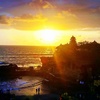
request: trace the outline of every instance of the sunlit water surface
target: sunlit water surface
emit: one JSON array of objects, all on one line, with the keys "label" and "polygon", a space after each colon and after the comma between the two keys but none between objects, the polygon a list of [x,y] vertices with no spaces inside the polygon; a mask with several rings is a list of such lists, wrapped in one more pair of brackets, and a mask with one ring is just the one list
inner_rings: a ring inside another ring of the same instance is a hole
[{"label": "sunlit water surface", "polygon": [[0,61],[8,62],[10,63],[14,63],[18,65],[20,67],[25,67],[34,66],[38,66],[38,65],[42,66],[41,60],[40,57],[50,57],[52,56],[55,49],[55,47],[51,47],[37,46],[0,46]]}]

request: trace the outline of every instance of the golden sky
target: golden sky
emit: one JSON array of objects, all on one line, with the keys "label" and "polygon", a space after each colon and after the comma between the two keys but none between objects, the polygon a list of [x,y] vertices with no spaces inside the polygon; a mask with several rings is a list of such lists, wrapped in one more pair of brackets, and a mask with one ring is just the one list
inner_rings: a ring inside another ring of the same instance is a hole
[{"label": "golden sky", "polygon": [[55,45],[64,44],[68,42],[69,42],[70,38],[72,35],[76,36],[78,42],[79,41],[83,41],[87,40],[88,41],[92,41],[97,40],[95,41],[100,42],[100,0],[0,0],[0,45]]}]

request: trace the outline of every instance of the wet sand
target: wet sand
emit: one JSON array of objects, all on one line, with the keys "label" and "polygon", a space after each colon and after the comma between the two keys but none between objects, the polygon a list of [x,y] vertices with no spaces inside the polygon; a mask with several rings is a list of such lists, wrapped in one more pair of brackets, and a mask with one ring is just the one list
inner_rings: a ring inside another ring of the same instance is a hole
[{"label": "wet sand", "polygon": [[50,87],[49,87],[41,81],[45,80],[44,79],[40,77],[36,77],[24,76],[26,77],[22,77],[22,79],[17,79],[6,81],[0,82],[0,89],[1,89],[5,92],[7,92],[7,90],[11,90],[10,91],[11,94],[20,95],[37,95],[36,89],[39,88],[40,88],[40,94],[49,94],[51,90],[50,91]]}]

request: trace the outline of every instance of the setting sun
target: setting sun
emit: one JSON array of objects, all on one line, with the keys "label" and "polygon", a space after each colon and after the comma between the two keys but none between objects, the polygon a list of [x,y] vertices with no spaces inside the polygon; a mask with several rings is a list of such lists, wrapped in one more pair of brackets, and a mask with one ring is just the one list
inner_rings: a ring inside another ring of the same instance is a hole
[{"label": "setting sun", "polygon": [[50,43],[55,41],[57,33],[56,35],[56,32],[53,30],[42,30],[41,33],[41,39],[45,42],[46,42]]},{"label": "setting sun", "polygon": [[40,40],[42,42],[45,44],[49,44],[50,46],[50,44],[54,45],[57,39],[58,39],[59,31],[55,30],[46,29],[44,30],[36,31],[36,34],[37,36]]}]

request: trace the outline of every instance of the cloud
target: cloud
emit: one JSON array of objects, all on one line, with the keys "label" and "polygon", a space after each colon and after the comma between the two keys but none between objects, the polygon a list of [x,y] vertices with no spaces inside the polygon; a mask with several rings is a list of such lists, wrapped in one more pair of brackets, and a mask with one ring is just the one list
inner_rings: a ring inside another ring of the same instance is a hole
[{"label": "cloud", "polygon": [[14,20],[13,27],[20,30],[35,30],[42,29],[43,28],[45,23],[48,19],[41,14],[34,15],[30,14],[24,14],[24,15],[14,18]]},{"label": "cloud", "polygon": [[5,15],[0,15],[0,24],[10,25],[13,28],[20,30],[37,30],[42,29],[46,27],[54,29],[64,30],[69,29],[85,28],[91,28],[100,27],[99,22],[100,24],[100,17],[99,17],[100,15],[98,15],[95,13],[96,14],[92,13],[94,14],[86,13],[88,14],[77,13],[73,13],[69,11],[62,11],[58,12],[51,16],[45,16],[44,14],[40,13],[35,15],[29,14],[24,14],[20,16],[14,17],[9,17]]},{"label": "cloud", "polygon": [[49,0],[33,0],[33,1],[29,3],[29,6],[33,7],[35,9],[44,9],[51,8],[55,8],[55,7],[52,3],[52,2],[47,1]]},{"label": "cloud", "polygon": [[[92,10],[91,9],[99,11],[97,10],[100,6],[100,0],[51,0],[53,5],[54,3],[57,9],[58,10],[62,10],[60,11],[65,10],[73,12],[78,12],[76,13],[81,12],[85,13],[83,12],[93,13],[91,12]],[[50,3],[50,0],[46,0],[49,1]]]},{"label": "cloud", "polygon": [[43,6],[44,10],[46,8],[57,8],[49,2],[47,1],[45,1]]},{"label": "cloud", "polygon": [[79,12],[81,13],[78,13],[76,14],[80,21],[84,26],[85,27],[91,28],[100,27],[100,23],[99,25],[100,21],[100,13],[87,13],[89,12],[85,13]]},{"label": "cloud", "polygon": [[76,15],[68,11],[62,11],[58,13],[56,13],[58,14],[54,16],[55,18],[64,19],[62,20],[67,19],[76,19],[78,17]]},{"label": "cloud", "polygon": [[47,18],[46,18],[41,14],[36,15],[34,16],[31,14],[26,14],[16,17],[9,17],[5,15],[1,15],[0,18],[0,24],[10,25],[11,27],[16,29],[23,30],[34,30],[43,28],[44,24],[47,20]]},{"label": "cloud", "polygon": [[0,24],[11,24],[12,22],[12,18],[5,15],[0,15]]},{"label": "cloud", "polygon": [[[56,29],[66,29],[83,28],[91,28],[100,27],[100,7],[98,6],[100,3],[100,2],[97,3],[98,0],[94,0],[97,1],[96,2],[89,0],[27,0],[19,0],[17,1],[14,0],[13,4],[14,6],[15,2],[18,2],[16,3],[20,5],[14,8],[15,9],[8,10],[9,13],[13,15],[15,15],[15,17],[9,17],[5,15],[0,15],[0,24],[11,25],[11,27],[16,28],[14,29],[25,30],[32,30],[41,29],[45,27],[48,27]],[[9,16],[11,16],[10,14]],[[21,3],[18,3],[19,2]],[[22,3],[23,2],[25,3]],[[27,14],[24,14],[25,13]]]},{"label": "cloud", "polygon": [[98,7],[90,9],[92,13],[100,13],[100,7]]},{"label": "cloud", "polygon": [[76,16],[66,11],[62,11],[61,13],[57,13],[56,15],[49,17],[47,17],[42,14],[33,15],[31,14],[24,14],[20,16],[14,17],[9,17],[5,15],[3,15],[0,17],[1,19],[0,24],[3,24],[8,25],[10,22],[10,26],[13,28],[21,30],[35,30],[42,29],[46,27],[50,27],[56,29],[65,29],[73,27],[72,28],[74,27],[72,26],[71,25],[72,22],[76,23],[77,22],[76,17]]},{"label": "cloud", "polygon": [[18,17],[15,17],[14,20],[15,21],[30,22],[44,22],[48,19],[41,14],[34,15],[30,14],[24,14]]}]

